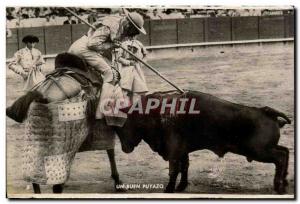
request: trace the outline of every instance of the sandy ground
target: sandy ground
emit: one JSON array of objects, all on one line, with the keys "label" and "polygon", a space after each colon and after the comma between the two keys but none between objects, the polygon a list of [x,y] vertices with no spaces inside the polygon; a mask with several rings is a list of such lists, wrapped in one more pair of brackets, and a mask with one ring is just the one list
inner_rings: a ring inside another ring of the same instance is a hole
[{"label": "sandy ground", "polygon": [[[148,62],[176,83],[186,89],[191,89],[209,93],[234,102],[254,106],[270,106],[284,112],[294,121],[294,52],[292,44],[287,45],[276,45],[227,48],[208,48],[203,50],[198,57],[180,57],[164,59],[153,59]],[[189,183],[185,193],[213,194],[276,194],[273,190],[274,165],[256,162],[248,163],[245,157],[228,153],[221,159],[208,150],[194,152],[190,154]],[[110,169],[108,159],[105,151],[88,152],[78,153],[73,164],[70,178],[65,187],[64,193],[114,193],[113,182],[110,176]],[[116,150],[116,156],[117,164],[122,181],[127,184],[161,184],[165,186],[168,181],[168,163],[151,151],[147,144],[142,142],[133,153],[126,154],[121,151],[119,141],[117,141]],[[20,166],[21,160],[22,137],[24,126],[7,118],[7,194],[25,194],[32,193],[32,187],[26,189],[27,183],[22,180],[22,174]],[[288,182],[289,180],[288,194],[294,194],[294,123],[281,129],[281,135],[280,144],[289,148],[290,152]],[[19,91],[22,87],[21,78],[7,71],[7,106],[23,93]],[[146,69],[145,74],[151,90],[168,90],[172,88]],[[155,189],[140,188],[129,190],[125,193],[143,193],[163,192],[163,189]],[[42,185],[42,193],[51,193],[51,187]],[[54,66],[50,63],[46,66],[48,70]]]}]

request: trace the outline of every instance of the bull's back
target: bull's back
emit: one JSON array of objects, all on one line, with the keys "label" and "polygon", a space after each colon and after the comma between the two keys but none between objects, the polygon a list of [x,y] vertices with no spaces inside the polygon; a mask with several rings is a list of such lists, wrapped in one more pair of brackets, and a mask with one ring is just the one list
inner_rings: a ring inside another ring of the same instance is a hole
[{"label": "bull's back", "polygon": [[[170,140],[179,142],[181,152],[190,152],[203,149],[209,149],[220,155],[229,151],[236,152],[241,149],[250,147],[252,143],[254,146],[261,145],[262,147],[271,143],[276,144],[279,138],[279,130],[277,122],[262,111],[262,109],[233,103],[208,94],[194,91],[190,91],[185,94],[174,93],[170,92],[162,93],[155,93],[152,95],[148,95],[148,97],[162,98],[166,97],[173,98],[183,98],[196,99],[195,110],[200,110],[200,114],[189,114],[177,115],[174,117],[166,117],[162,115],[161,121],[150,115],[142,115],[138,123],[142,123],[141,127],[144,131],[142,135],[147,135],[144,138],[154,151],[158,151],[163,155],[164,150],[158,150],[157,146],[164,147],[170,144]],[[175,134],[167,136],[170,132]]]},{"label": "bull's back", "polygon": [[189,97],[194,97],[197,99],[196,108],[200,109],[200,114],[196,116],[190,115],[184,119],[188,122],[183,122],[182,132],[185,136],[186,140],[191,147],[192,148],[219,146],[231,146],[235,144],[239,145],[240,144],[247,143],[254,135],[259,130],[264,126],[276,127],[276,123],[258,108],[246,106],[229,102],[211,95],[199,92],[190,92]]}]

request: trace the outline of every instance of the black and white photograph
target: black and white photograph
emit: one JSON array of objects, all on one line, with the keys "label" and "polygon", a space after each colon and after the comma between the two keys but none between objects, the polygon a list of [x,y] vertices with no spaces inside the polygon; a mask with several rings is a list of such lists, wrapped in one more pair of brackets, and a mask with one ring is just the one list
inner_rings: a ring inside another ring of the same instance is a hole
[{"label": "black and white photograph", "polygon": [[6,6],[6,63],[6,195],[8,199],[62,199],[268,199],[295,199],[296,174],[295,147],[295,108],[296,104],[295,79],[295,24],[296,8],[292,6],[224,6],[220,5],[176,6],[157,5],[131,6],[70,6],[36,6]]}]

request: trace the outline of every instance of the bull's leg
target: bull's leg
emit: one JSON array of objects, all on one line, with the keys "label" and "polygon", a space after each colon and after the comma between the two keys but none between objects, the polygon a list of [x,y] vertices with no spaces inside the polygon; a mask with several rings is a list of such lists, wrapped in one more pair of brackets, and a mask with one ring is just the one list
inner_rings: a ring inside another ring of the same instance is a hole
[{"label": "bull's leg", "polygon": [[287,174],[288,164],[289,153],[285,151],[283,151],[280,147],[276,147],[276,151],[275,149],[274,152],[278,157],[277,161],[275,163],[276,167],[276,171],[274,181],[274,188],[277,193],[282,194],[286,193],[286,182],[287,184],[286,178]]},{"label": "bull's leg", "polygon": [[276,168],[275,172],[274,183],[274,189],[277,193],[282,194],[286,193],[286,187],[285,183],[287,172],[288,156],[289,158],[288,151],[283,151],[281,147],[277,146],[269,150],[259,151],[258,151],[254,159],[258,161],[272,163],[274,163]]},{"label": "bull's leg", "polygon": [[187,153],[186,156],[185,154],[181,160],[180,167],[181,179],[179,184],[176,189],[176,191],[181,192],[185,190],[188,184],[188,175],[189,161],[189,157]]},{"label": "bull's leg", "polygon": [[63,184],[57,184],[52,186],[54,187],[51,189],[53,189],[53,193],[54,193],[58,194],[63,192]]},{"label": "bull's leg", "polygon": [[287,158],[286,161],[285,167],[284,170],[285,168],[284,177],[284,185],[287,186],[288,184],[288,182],[286,178],[288,174],[288,168],[289,156],[289,152],[288,148],[278,145],[277,148],[281,149],[280,150],[285,152]]},{"label": "bull's leg", "polygon": [[122,182],[119,178],[119,176],[116,164],[115,158],[115,154],[114,149],[108,149],[107,151],[106,149],[108,156],[109,160],[111,169],[111,176],[114,180],[115,184],[115,189],[118,191],[122,191],[120,190],[122,189],[116,188],[117,185],[122,184]]},{"label": "bull's leg", "polygon": [[170,160],[169,163],[169,182],[164,192],[167,193],[173,193],[175,188],[176,182],[177,177],[179,172],[180,167],[179,166],[180,163],[179,160]]},{"label": "bull's leg", "polygon": [[39,184],[33,183],[32,182],[33,189],[35,194],[40,194],[41,193],[40,186]]}]

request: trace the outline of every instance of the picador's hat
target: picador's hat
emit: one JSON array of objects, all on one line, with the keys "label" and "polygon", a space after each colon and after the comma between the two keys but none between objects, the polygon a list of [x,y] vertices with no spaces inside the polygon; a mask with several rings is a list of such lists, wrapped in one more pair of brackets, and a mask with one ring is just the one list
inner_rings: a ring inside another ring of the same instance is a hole
[{"label": "picador's hat", "polygon": [[23,43],[38,43],[39,42],[39,38],[33,35],[29,35],[25,36],[22,40]]},{"label": "picador's hat", "polygon": [[143,29],[144,22],[143,17],[141,15],[136,12],[130,12],[132,13],[128,12],[125,8],[124,10],[125,14],[127,18],[135,27],[139,32],[145,35],[146,35],[146,32],[144,28]]}]

